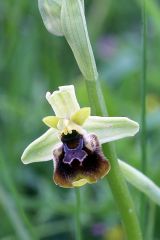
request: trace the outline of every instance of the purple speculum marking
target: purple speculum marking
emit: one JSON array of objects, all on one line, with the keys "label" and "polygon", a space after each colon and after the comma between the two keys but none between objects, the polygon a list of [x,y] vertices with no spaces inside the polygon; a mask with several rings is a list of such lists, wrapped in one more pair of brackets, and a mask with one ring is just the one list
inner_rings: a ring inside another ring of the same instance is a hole
[{"label": "purple speculum marking", "polygon": [[87,153],[83,150],[83,146],[84,142],[83,138],[80,138],[79,141],[78,145],[75,149],[74,147],[73,149],[68,147],[66,143],[64,143],[64,151],[65,153],[63,161],[65,163],[70,164],[74,161],[73,160],[77,159],[80,163],[81,166],[83,161],[87,156]]}]

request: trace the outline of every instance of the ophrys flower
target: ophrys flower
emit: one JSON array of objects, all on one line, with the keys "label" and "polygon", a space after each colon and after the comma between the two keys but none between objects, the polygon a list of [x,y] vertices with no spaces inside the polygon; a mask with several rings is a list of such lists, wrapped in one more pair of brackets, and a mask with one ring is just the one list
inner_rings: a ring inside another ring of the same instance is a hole
[{"label": "ophrys flower", "polygon": [[26,164],[36,162],[47,161],[53,159],[54,165],[54,175],[53,177],[56,184],[62,187],[74,187],[81,186],[87,183],[93,183],[107,174],[110,170],[110,166],[101,149],[101,144],[122,138],[134,135],[138,130],[139,126],[136,122],[124,117],[108,117],[90,116],[90,108],[80,108],[74,90],[74,86],[70,85],[71,86],[65,86],[59,87],[59,90],[52,93],[47,92],[46,97],[55,112],[55,116],[49,116],[44,118],[43,121],[50,129],[40,137],[31,143],[25,150],[22,156],[22,161]]}]

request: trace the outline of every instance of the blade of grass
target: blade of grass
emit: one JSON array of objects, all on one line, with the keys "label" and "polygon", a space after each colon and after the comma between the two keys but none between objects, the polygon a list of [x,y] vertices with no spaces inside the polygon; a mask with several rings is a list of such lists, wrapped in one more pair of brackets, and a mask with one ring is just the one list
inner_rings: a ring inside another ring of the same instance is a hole
[{"label": "blade of grass", "polygon": [[146,119],[146,103],[147,85],[147,25],[146,6],[146,0],[141,0],[143,1],[142,8],[142,72],[141,91],[141,110],[142,108],[141,117],[141,150],[142,166],[142,170],[145,175],[147,171],[147,149],[147,138]]},{"label": "blade of grass", "polygon": [[[24,231],[25,232],[27,233],[23,236],[27,236],[23,239],[31,239],[32,238],[37,239],[36,235],[33,231],[32,227],[23,209],[19,200],[18,194],[15,187],[12,179],[11,178],[9,167],[7,167],[6,163],[4,160],[2,153],[0,151],[0,160],[1,178],[4,182],[9,190],[10,193],[11,191],[12,196],[10,196],[1,186],[1,200],[3,203],[4,208],[11,220],[13,227],[16,230],[17,234],[21,235]],[[15,226],[15,222],[16,224],[17,225],[18,222],[21,222],[20,226]],[[9,203],[13,202],[14,203],[14,207]],[[16,219],[14,222],[14,214],[17,221],[17,223],[16,223]],[[20,233],[18,233],[18,228],[20,231]],[[7,197],[9,199],[11,200],[7,200]],[[8,209],[12,208],[11,209],[11,210]],[[25,229],[25,231],[22,230]],[[22,239],[24,238],[19,238]],[[11,211],[11,215],[10,213]]]},{"label": "blade of grass", "polygon": [[3,207],[6,212],[6,213],[9,218],[11,223],[12,223],[12,227],[14,228],[17,235],[18,239],[30,240],[31,238],[31,236],[28,231],[26,227],[25,227],[21,218],[17,212],[17,210],[15,206],[15,204],[13,200],[9,194],[10,193],[7,193],[3,187],[3,186],[0,185],[0,201]]},{"label": "blade of grass", "polygon": [[[147,138],[146,119],[146,102],[147,82],[147,25],[146,6],[146,0],[142,0],[142,69],[141,88],[141,168],[143,173],[146,174],[147,172]],[[142,230],[144,233],[146,222],[146,208],[147,202],[146,198],[142,195],[141,196],[141,206],[140,210],[141,220]]]},{"label": "blade of grass", "polygon": [[154,232],[155,222],[156,210],[156,206],[154,202],[150,201],[149,205],[149,209],[148,220],[147,224],[148,228],[147,226],[146,236],[146,240],[153,240],[154,238]]},{"label": "blade of grass", "polygon": [[76,240],[81,240],[82,238],[81,234],[81,230],[80,215],[80,190],[79,188],[75,188],[76,202],[75,216],[76,222]]},{"label": "blade of grass", "polygon": [[[55,236],[59,234],[66,233],[70,232],[70,229],[71,223],[67,220],[68,221],[64,220],[58,220],[60,221],[48,222],[50,223],[41,224],[37,226],[35,226],[35,232],[36,230],[39,234],[39,237],[42,238],[47,238]],[[54,229],[53,227],[54,225]]]}]

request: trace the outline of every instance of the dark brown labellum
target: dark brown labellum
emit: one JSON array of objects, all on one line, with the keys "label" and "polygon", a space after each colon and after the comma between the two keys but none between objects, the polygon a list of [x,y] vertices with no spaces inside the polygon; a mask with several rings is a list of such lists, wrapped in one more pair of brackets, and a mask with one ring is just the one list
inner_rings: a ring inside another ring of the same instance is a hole
[{"label": "dark brown labellum", "polygon": [[55,161],[54,179],[55,183],[63,187],[73,187],[74,185],[73,183],[82,179],[86,179],[90,183],[96,182],[97,180],[101,178],[107,174],[110,168],[109,163],[106,159],[101,149],[97,136],[93,134],[87,134],[84,136],[78,133],[77,131],[73,130],[71,134],[63,135],[62,136],[61,140],[63,144],[60,148],[55,150],[53,154],[56,162]]}]

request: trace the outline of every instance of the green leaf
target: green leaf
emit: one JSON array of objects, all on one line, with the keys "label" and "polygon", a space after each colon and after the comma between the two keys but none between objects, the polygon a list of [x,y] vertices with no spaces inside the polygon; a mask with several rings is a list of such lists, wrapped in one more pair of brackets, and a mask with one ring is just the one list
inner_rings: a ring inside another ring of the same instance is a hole
[{"label": "green leaf", "polygon": [[119,164],[122,172],[129,183],[135,187],[140,191],[142,192],[150,198],[148,199],[150,199],[157,204],[160,205],[160,188],[150,179],[141,172],[123,161],[119,160]]},{"label": "green leaf", "polygon": [[82,73],[86,79],[92,81],[97,80],[98,76],[96,65],[92,49],[89,38],[84,11],[81,0],[63,0],[62,4],[61,15],[61,25],[63,33],[65,37],[73,52],[75,58],[80,69]]}]

